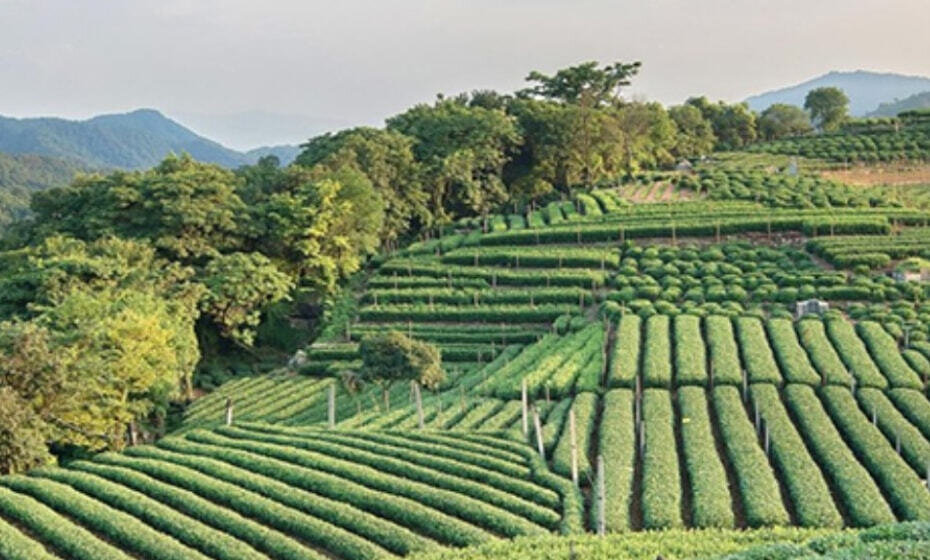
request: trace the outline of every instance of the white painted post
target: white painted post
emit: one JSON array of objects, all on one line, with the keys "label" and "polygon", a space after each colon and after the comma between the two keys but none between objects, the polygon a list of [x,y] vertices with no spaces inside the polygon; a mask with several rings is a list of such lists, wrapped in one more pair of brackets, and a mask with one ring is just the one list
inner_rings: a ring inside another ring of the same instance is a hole
[{"label": "white painted post", "polygon": [[225,424],[228,426],[232,425],[233,421],[233,409],[234,407],[232,398],[228,397],[226,401],[225,420]]},{"label": "white painted post", "polygon": [[597,459],[597,531],[599,536],[604,536],[606,533],[606,476],[603,455],[599,455]]},{"label": "white painted post", "polygon": [[764,430],[765,452],[768,456],[770,452],[770,433],[769,428],[767,423],[763,423]]},{"label": "white painted post", "polygon": [[743,398],[744,402],[748,402],[748,375],[745,369],[742,369]]},{"label": "white painted post", "polygon": [[537,410],[534,405],[532,410],[534,425],[536,436],[538,451],[542,459],[545,460],[545,449],[543,439],[542,428],[540,418]]},{"label": "white painted post", "polygon": [[576,418],[573,406],[569,411],[569,421],[571,453],[571,470],[572,480],[576,487],[579,485],[578,466],[578,452],[577,445]]},{"label": "white painted post", "polygon": [[422,397],[419,383],[414,382],[414,388],[416,400],[416,404],[418,417],[418,426],[420,430],[424,429],[424,412],[422,402]]},{"label": "white painted post", "polygon": [[336,422],[335,399],[335,384],[330,384],[328,394],[328,423],[330,428],[334,428]]}]

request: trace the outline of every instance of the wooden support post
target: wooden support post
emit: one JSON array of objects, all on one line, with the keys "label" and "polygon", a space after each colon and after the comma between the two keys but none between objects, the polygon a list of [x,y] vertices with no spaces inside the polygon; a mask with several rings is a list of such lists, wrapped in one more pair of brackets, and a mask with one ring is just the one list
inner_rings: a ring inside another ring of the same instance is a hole
[{"label": "wooden support post", "polygon": [[545,386],[545,396],[547,405],[551,403],[550,392],[550,387],[547,382]]},{"label": "wooden support post", "polygon": [[419,383],[414,382],[414,388],[416,400],[417,413],[418,417],[418,428],[422,431],[424,428],[425,423],[424,420],[424,413],[422,401],[422,397]]},{"label": "wooden support post", "polygon": [[335,396],[335,392],[336,388],[334,383],[331,383],[328,390],[328,423],[330,428],[334,428],[336,423]]},{"label": "wooden support post", "polygon": [[748,375],[745,369],[743,369],[742,372],[743,397],[744,402],[748,402]]},{"label": "wooden support post", "polygon": [[540,419],[539,414],[535,406],[532,409],[533,420],[536,436],[538,451],[542,459],[545,460],[545,449],[543,439],[542,428]]},{"label": "wooden support post", "polygon": [[225,418],[225,425],[229,426],[233,424],[234,407],[232,398],[228,396],[226,401]]},{"label": "wooden support post", "polygon": [[576,487],[579,485],[578,468],[578,452],[577,445],[576,416],[573,406],[569,411],[569,422],[571,453],[571,472],[572,480]]},{"label": "wooden support post", "polygon": [[600,536],[605,536],[606,532],[606,467],[604,463],[603,455],[598,455],[597,460],[596,482],[597,488],[597,534]]},{"label": "wooden support post", "polygon": [[640,452],[641,456],[644,453],[646,442],[645,424],[643,419],[640,419],[638,423],[639,429],[638,428],[639,434]]},{"label": "wooden support post", "polygon": [[873,426],[877,426],[877,412],[875,408],[873,408],[872,411],[872,420]]},{"label": "wooden support post", "polygon": [[764,440],[765,452],[767,456],[770,454],[770,432],[769,427],[767,423],[763,423],[764,429]]},{"label": "wooden support post", "polygon": [[525,378],[523,378],[522,383],[521,393],[522,405],[522,428],[524,437],[528,436],[528,431],[529,427],[528,424],[529,420],[528,415],[528,400],[527,383]]},{"label": "wooden support post", "polygon": [[898,455],[902,454],[901,453],[901,441],[900,434],[896,432],[895,437],[895,450]]}]

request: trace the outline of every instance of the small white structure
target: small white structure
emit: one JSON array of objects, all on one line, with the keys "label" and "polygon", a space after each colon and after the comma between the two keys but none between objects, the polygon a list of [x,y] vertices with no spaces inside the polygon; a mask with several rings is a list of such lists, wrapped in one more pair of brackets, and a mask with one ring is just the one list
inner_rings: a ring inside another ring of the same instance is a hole
[{"label": "small white structure", "polygon": [[693,164],[687,159],[682,159],[676,166],[676,171],[683,172],[692,173],[694,170]]},{"label": "small white structure", "polygon": [[895,281],[900,283],[911,282],[925,282],[930,281],[930,262],[921,258],[910,258],[901,262],[892,273],[892,276]]},{"label": "small white structure", "polygon": [[306,363],[307,359],[306,352],[302,349],[298,349],[295,353],[289,360],[287,366],[290,369],[295,370],[302,366]]},{"label": "small white structure", "polygon": [[807,300],[796,301],[796,315],[798,319],[808,314],[813,314],[822,315],[829,310],[829,303],[825,301],[816,299],[811,299]]}]

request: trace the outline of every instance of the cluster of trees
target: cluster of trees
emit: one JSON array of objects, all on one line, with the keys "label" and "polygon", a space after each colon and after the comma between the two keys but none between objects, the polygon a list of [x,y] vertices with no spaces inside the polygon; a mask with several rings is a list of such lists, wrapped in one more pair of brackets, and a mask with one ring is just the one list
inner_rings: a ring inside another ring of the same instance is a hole
[{"label": "cluster of trees", "polygon": [[136,430],[157,435],[172,403],[190,397],[196,369],[216,356],[252,352],[264,311],[272,304],[292,300],[306,306],[316,305],[337,292],[340,282],[358,270],[364,257],[376,250],[384,216],[384,201],[365,175],[348,167],[279,167],[271,161],[234,172],[173,155],[152,170],[83,176],[70,185],[33,194],[31,220],[18,223],[3,240],[5,250],[0,253],[0,473],[20,470],[51,460],[50,451],[116,449],[135,438]]},{"label": "cluster of trees", "polygon": [[451,97],[439,96],[433,104],[421,104],[388,119],[383,129],[363,127],[320,136],[307,143],[297,160],[298,165],[331,169],[350,167],[364,174],[381,194],[386,209],[380,238],[388,248],[407,233],[441,226],[463,216],[484,215],[506,204],[530,205],[551,193],[613,181],[628,173],[710,153],[717,147],[738,148],[756,139],[755,116],[744,104],[713,103],[702,97],[668,109],[657,103],[625,100],[619,93],[639,71],[640,63],[617,63],[601,67],[593,61],[547,74],[532,71],[527,78],[529,87],[511,94],[483,90]]},{"label": "cluster of trees", "polygon": [[[640,68],[639,62],[602,66],[592,61],[548,75],[532,71],[526,88],[512,94],[478,91],[416,106],[387,120],[385,128],[356,128],[311,139],[293,165],[283,168],[273,156],[234,172],[185,157],[169,157],[151,170],[82,176],[70,185],[34,193],[29,220],[17,223],[0,242],[0,472],[19,470],[51,460],[50,451],[113,449],[134,438],[135,429],[157,434],[172,403],[190,396],[196,375],[219,357],[253,353],[265,327],[273,315],[317,317],[368,256],[467,216],[485,216],[507,204],[532,204],[556,191],[595,185],[638,170],[705,154],[716,148],[739,148],[757,139],[758,119],[744,104],[713,103],[702,97],[668,109],[657,103],[625,100],[620,94]],[[387,338],[365,343],[366,369],[374,381],[415,376],[428,386],[442,377],[435,351],[408,341]],[[812,104],[811,111],[825,128],[835,114]],[[784,130],[795,130],[794,118],[775,116]]]},{"label": "cluster of trees", "polygon": [[834,87],[825,87],[812,90],[806,96],[803,109],[794,105],[779,103],[774,104],[760,114],[758,120],[758,132],[761,139],[768,141],[807,134],[815,130],[826,132],[836,131],[849,118],[848,113],[849,99],[841,89]]}]

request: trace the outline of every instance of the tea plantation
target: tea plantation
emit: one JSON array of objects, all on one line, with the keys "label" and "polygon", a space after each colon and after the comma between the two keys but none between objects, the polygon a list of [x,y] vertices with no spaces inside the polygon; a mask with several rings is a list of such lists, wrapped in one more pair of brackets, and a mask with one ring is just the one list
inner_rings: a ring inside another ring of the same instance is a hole
[{"label": "tea plantation", "polygon": [[[0,558],[173,559],[582,558],[722,557],[737,558],[840,557],[926,553],[930,505],[930,362],[928,285],[888,275],[893,262],[926,254],[928,213],[865,199],[848,205],[848,187],[801,180],[780,183],[783,192],[747,177],[712,173],[675,182],[695,199],[637,204],[624,197],[624,189],[604,188],[522,213],[462,222],[444,235],[377,258],[369,265],[346,324],[336,324],[287,369],[233,380],[189,405],[177,430],[157,442],[0,479]],[[385,400],[375,387],[349,383],[360,364],[359,343],[368,334],[398,331],[438,346],[448,378],[434,390],[396,383]],[[824,201],[802,208],[782,200]]]}]

